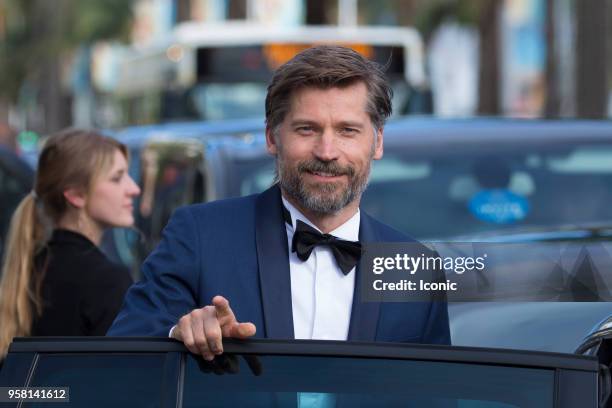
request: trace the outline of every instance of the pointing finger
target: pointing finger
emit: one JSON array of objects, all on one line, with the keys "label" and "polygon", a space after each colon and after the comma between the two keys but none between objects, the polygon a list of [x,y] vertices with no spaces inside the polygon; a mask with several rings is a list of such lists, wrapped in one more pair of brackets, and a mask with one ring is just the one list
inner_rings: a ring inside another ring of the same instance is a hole
[{"label": "pointing finger", "polygon": [[230,327],[229,336],[230,337],[242,339],[254,336],[256,333],[256,326],[252,323],[247,322],[243,323],[238,323]]},{"label": "pointing finger", "polygon": [[229,305],[229,301],[222,296],[215,296],[212,300],[212,302],[215,307],[218,319],[228,320],[226,321],[230,322],[236,320],[233,312]]}]

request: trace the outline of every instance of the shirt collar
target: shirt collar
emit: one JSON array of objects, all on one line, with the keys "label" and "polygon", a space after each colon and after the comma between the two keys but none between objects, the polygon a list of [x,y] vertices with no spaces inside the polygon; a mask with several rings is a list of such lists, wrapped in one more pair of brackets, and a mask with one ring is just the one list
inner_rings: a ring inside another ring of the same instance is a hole
[{"label": "shirt collar", "polygon": [[[360,210],[357,208],[357,212],[347,221],[329,233],[329,234],[341,239],[352,241],[358,241],[359,237],[360,217]],[[296,208],[287,200],[281,196],[283,204],[290,214],[291,215],[292,225],[287,224],[287,227],[291,229],[291,233],[293,233],[297,219],[305,223],[316,229],[317,231],[322,232],[320,229],[309,220]]]}]

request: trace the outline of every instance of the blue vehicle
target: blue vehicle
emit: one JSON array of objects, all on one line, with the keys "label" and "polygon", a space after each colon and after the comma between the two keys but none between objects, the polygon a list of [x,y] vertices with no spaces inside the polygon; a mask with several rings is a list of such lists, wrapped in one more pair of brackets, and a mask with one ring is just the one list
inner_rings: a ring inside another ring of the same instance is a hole
[{"label": "blue vehicle", "polygon": [[[469,242],[531,243],[534,249],[549,243],[574,246],[599,245],[603,250],[595,253],[612,253],[609,240],[612,229],[612,123],[593,121],[537,121],[498,119],[441,120],[425,118],[408,118],[390,121],[385,130],[385,157],[373,165],[370,183],[361,204],[369,214],[420,240]],[[258,193],[272,184],[274,176],[274,159],[266,153],[262,121],[242,132],[238,123],[224,135],[214,132],[215,124],[185,125],[189,132],[182,133],[169,126],[134,128],[119,136],[131,148],[133,177],[140,182],[143,192],[138,208],[137,225],[144,236],[143,241],[135,234],[116,231],[110,252],[132,266],[136,277],[139,264],[160,239],[162,230],[172,211],[179,205]],[[571,352],[594,325],[609,315],[612,261],[602,255],[596,261],[602,284],[595,288],[591,297],[582,297],[568,284],[556,294],[565,302],[528,302],[502,298],[487,298],[485,302],[453,302],[450,309],[453,344],[463,345]],[[552,272],[535,264],[516,266],[523,272],[524,284],[539,285]],[[144,167],[142,159],[147,151],[163,156],[149,180],[140,173]],[[569,265],[568,276],[575,272]],[[149,199],[149,208],[141,203]]]},{"label": "blue vehicle", "polygon": [[[449,307],[453,347],[417,345],[353,344],[332,342],[259,340],[227,343],[224,355],[210,364],[188,353],[181,344],[168,339],[16,339],[0,372],[0,386],[13,387],[69,387],[70,402],[77,406],[141,405],[162,406],[385,406],[610,408],[610,321],[585,338],[593,326],[610,316],[610,274],[606,265],[612,231],[612,123],[589,121],[524,121],[489,119],[467,120],[400,119],[389,123],[385,131],[385,157],[374,164],[369,187],[363,198],[364,210],[419,240],[520,245],[532,249],[549,243],[565,248],[592,245],[602,249],[590,261],[588,273],[598,272],[603,284],[594,287],[587,302],[571,284],[554,288],[565,302],[530,302],[495,299],[478,302],[452,302]],[[262,129],[253,133],[164,138],[129,144],[134,155],[150,149],[168,160],[158,162],[151,210],[166,213],[176,206],[200,198],[204,201],[256,193],[268,187],[274,179],[274,160],[266,152]],[[541,269],[528,253],[519,253],[509,267],[524,273],[516,275],[537,281],[547,278],[551,271]],[[182,163],[181,171],[170,170],[168,178],[158,175],[174,163]],[[112,391],[92,394],[93,383]],[[172,181],[177,188],[162,191],[163,181]],[[14,406],[27,402],[21,393]],[[180,177],[199,173],[201,178]],[[134,166],[140,170],[147,159]]]},{"label": "blue vehicle", "polygon": [[[548,121],[492,119],[441,120],[422,118],[390,121],[385,129],[385,158],[373,164],[370,184],[363,197],[362,207],[370,214],[418,239],[447,239],[460,236],[476,236],[543,231],[560,228],[601,225],[612,221],[612,206],[607,205],[612,196],[612,122],[582,121]],[[274,175],[274,160],[266,152],[262,133],[251,142],[252,149],[229,146],[218,149],[207,160],[208,171],[215,180],[222,180],[208,196],[209,200],[255,193],[269,187]]]},{"label": "blue vehicle", "polygon": [[[490,298],[483,302],[453,302],[450,308],[453,345],[495,347],[572,352],[592,327],[611,313],[610,294],[612,287],[612,260],[604,255],[612,252],[610,240],[612,232],[612,132],[612,122],[592,121],[546,121],[495,119],[440,120],[425,118],[408,118],[389,122],[385,129],[385,157],[373,165],[369,186],[362,199],[362,208],[375,217],[420,240],[470,242],[523,243],[535,250],[549,243],[565,246],[601,246],[601,256],[595,260],[603,284],[595,288],[593,296],[582,298],[568,286],[556,294],[566,301],[530,302]],[[211,150],[206,158],[206,172],[211,179],[206,197],[210,200],[258,193],[268,187],[274,179],[274,160],[266,153],[264,136],[260,134],[250,142],[250,146],[225,144]],[[524,271],[532,285],[547,278],[550,271],[533,264],[517,264],[511,264]],[[568,276],[575,272],[569,265]],[[521,259],[531,259],[526,253]]]},{"label": "blue vehicle", "polygon": [[138,278],[139,266],[161,237],[161,233],[174,209],[180,206],[205,201],[205,197],[207,178],[204,167],[204,160],[208,147],[208,142],[215,139],[225,140],[225,143],[243,143],[252,139],[253,132],[262,132],[264,128],[264,118],[227,121],[207,122],[179,122],[145,126],[129,127],[116,132],[107,132],[127,146],[130,153],[129,175],[141,186],[142,194],[136,201],[135,218],[136,224],[134,229],[115,229],[108,232],[103,241],[102,247],[111,258],[126,265],[132,269],[134,277]]}]

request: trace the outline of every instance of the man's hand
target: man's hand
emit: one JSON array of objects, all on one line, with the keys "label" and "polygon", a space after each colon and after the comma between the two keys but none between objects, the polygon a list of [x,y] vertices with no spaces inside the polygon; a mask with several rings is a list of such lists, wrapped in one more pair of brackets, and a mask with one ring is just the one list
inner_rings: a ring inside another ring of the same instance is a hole
[{"label": "man's hand", "polygon": [[228,337],[242,339],[253,336],[256,332],[256,326],[252,323],[239,323],[229,305],[228,300],[221,296],[215,296],[212,300],[212,305],[206,306],[200,309],[195,309],[189,313],[180,318],[177,325],[172,332],[172,337],[183,342],[189,351],[195,354],[201,354],[203,358],[209,361],[213,360],[215,355],[223,353],[222,337]]}]

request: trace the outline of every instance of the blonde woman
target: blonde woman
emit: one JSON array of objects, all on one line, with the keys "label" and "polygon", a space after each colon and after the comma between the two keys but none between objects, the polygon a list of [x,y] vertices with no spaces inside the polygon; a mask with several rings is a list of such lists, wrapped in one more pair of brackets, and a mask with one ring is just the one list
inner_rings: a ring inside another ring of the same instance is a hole
[{"label": "blonde woman", "polygon": [[131,280],[127,269],[110,262],[98,248],[104,231],[111,227],[128,227],[133,225],[133,200],[141,191],[128,174],[126,147],[115,140],[92,131],[68,130],[49,137],[40,155],[34,190],[20,204],[13,215],[7,241],[0,285],[0,361],[4,356],[12,339],[17,336],[104,335],[119,309]]}]

